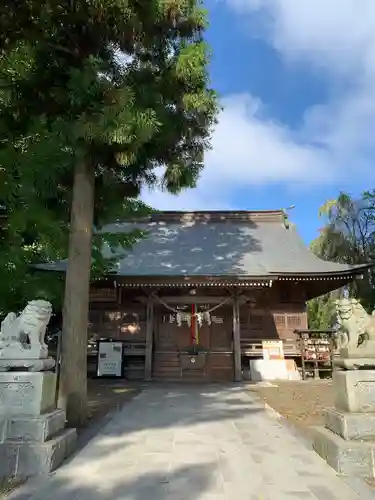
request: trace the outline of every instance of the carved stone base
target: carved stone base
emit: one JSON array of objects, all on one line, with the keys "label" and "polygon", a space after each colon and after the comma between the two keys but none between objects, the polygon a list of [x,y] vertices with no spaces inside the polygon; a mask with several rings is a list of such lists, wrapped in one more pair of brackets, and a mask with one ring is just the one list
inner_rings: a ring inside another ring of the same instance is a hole
[{"label": "carved stone base", "polygon": [[57,435],[45,442],[22,442],[9,440],[0,445],[0,455],[2,458],[0,462],[0,476],[10,476],[20,478],[25,478],[30,476],[50,473],[58,467],[74,450],[76,442],[76,433],[75,429],[66,429]]},{"label": "carved stone base", "polygon": [[15,370],[19,370],[31,372],[36,372],[45,371],[53,369],[55,365],[55,361],[53,358],[39,359],[6,359],[0,358],[0,372],[3,372]]},{"label": "carved stone base", "polygon": [[333,387],[335,395],[335,409],[328,409],[325,413],[325,427],[318,427],[313,430],[313,448],[333,469],[342,474],[354,475],[371,478],[375,478],[375,370],[357,370],[355,371],[333,371]]},{"label": "carved stone base", "polygon": [[354,371],[333,371],[333,385],[335,392],[335,408],[340,411],[344,412],[359,413],[375,412],[375,371],[371,370],[358,370]]},{"label": "carved stone base", "polygon": [[[21,478],[42,474],[47,474],[55,469],[74,451],[76,440],[76,429],[65,429],[66,416],[64,411],[54,409],[55,389],[55,383],[56,379],[54,373],[27,373],[14,375],[18,378],[13,380],[10,373],[0,374],[0,403],[0,476],[10,476]],[[52,407],[52,412],[39,414],[48,407]]]},{"label": "carved stone base", "polygon": [[66,416],[64,410],[56,410],[52,412],[37,416],[14,416],[0,421],[0,442],[4,442],[10,440],[14,442],[45,442],[49,440],[55,435],[61,433],[65,427]]},{"label": "carved stone base", "polygon": [[56,381],[56,374],[49,372],[6,372],[0,374],[0,416],[8,416],[39,415],[55,409]]}]

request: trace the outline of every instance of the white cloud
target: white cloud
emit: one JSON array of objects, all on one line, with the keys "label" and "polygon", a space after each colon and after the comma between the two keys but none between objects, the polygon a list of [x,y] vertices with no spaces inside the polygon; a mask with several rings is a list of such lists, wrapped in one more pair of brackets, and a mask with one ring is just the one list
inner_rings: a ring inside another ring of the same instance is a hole
[{"label": "white cloud", "polygon": [[311,64],[319,71],[324,71],[331,79],[331,92],[334,97],[327,105],[313,107],[306,111],[305,128],[301,131],[306,141],[324,145],[331,154],[331,160],[342,170],[365,169],[372,166],[375,150],[374,142],[375,116],[375,2],[371,0],[305,0],[227,0],[227,3],[242,15],[263,12],[266,20],[264,35],[288,62],[302,62]]},{"label": "white cloud", "polygon": [[[324,106],[315,106],[306,110],[304,122],[300,130],[290,130],[286,124],[278,123],[265,116],[263,105],[258,99],[246,94],[226,97],[223,102],[224,110],[221,115],[212,140],[213,150],[207,153],[204,170],[198,189],[188,191],[177,198],[161,193],[146,194],[147,201],[159,208],[226,208],[225,198],[239,187],[277,183],[285,186],[294,183],[316,186],[333,182],[343,189],[357,182],[361,174],[370,183],[375,180],[372,161],[375,157],[374,131],[375,127],[375,0],[282,0],[225,0],[228,4],[240,14],[238,22],[246,21],[246,15],[255,16],[258,24],[264,21],[263,35],[283,57],[289,63],[308,63],[331,78],[333,100]],[[334,90],[340,80],[345,83],[335,95]]]},{"label": "white cloud", "polygon": [[[357,69],[366,64],[366,59],[371,58],[375,44],[375,2],[368,0],[334,0],[328,1],[322,0],[226,0],[226,2],[241,14],[247,13],[252,14],[261,12],[266,15],[263,19],[264,35],[269,37],[275,46],[283,55],[292,59],[297,58],[309,59],[319,66],[335,71]],[[257,18],[258,23],[262,23],[262,18]]]},{"label": "white cloud", "polygon": [[212,150],[206,153],[205,166],[197,189],[185,191],[177,197],[158,191],[144,191],[143,200],[159,209],[230,209],[224,198],[239,186],[243,187],[283,182],[316,185],[328,182],[334,177],[334,169],[330,164],[330,156],[326,151],[303,143],[297,143],[293,132],[281,124],[262,118],[262,103],[246,94],[226,98],[222,102],[223,110],[212,138]]},{"label": "white cloud", "polygon": [[213,149],[206,156],[207,168],[204,172],[203,177],[214,177],[214,172],[217,172],[216,177],[220,184],[233,185],[243,184],[250,185],[280,182],[303,182],[316,184],[329,180],[331,173],[329,167],[329,157],[325,151],[296,141],[295,134],[286,126],[262,117],[262,104],[249,95],[244,94],[230,97],[223,100],[224,110],[220,117],[218,125],[213,136]]}]

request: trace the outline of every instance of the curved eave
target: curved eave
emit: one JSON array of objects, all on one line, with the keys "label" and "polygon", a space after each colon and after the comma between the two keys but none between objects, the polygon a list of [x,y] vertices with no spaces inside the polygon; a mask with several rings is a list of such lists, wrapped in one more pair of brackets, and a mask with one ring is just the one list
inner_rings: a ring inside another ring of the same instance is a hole
[{"label": "curved eave", "polygon": [[141,282],[130,282],[132,281],[120,282],[116,281],[116,286],[123,288],[185,288],[189,289],[200,288],[225,288],[229,287],[244,288],[266,288],[272,286],[272,281],[249,280],[245,281],[221,280],[218,279],[207,282],[200,281],[192,283],[181,281],[175,281],[171,282],[163,281],[157,282],[145,280]]},{"label": "curved eave", "polygon": [[175,288],[199,288],[222,287],[271,287],[273,281],[270,277],[264,276],[257,276],[242,278],[231,276],[176,276],[170,277],[162,276],[126,276],[112,275],[108,274],[102,281],[109,281],[114,282],[116,286],[133,288],[140,287]]},{"label": "curved eave", "polygon": [[279,272],[277,273],[271,273],[271,275],[274,275],[276,279],[281,280],[296,280],[300,281],[321,280],[340,280],[351,279],[357,276],[361,275],[367,271],[375,265],[374,263],[366,263],[368,264],[363,264],[348,266],[347,269],[335,270],[329,271],[309,273],[310,272],[288,273]]},{"label": "curved eave", "polygon": [[37,271],[61,273],[65,274],[67,269],[67,265],[63,265],[59,262],[55,262],[57,263],[52,263],[34,264],[30,266],[32,270],[33,269]]},{"label": "curved eave", "polygon": [[[181,275],[173,276],[164,275],[158,276],[154,275],[150,276],[144,276],[140,275],[134,276],[126,275],[115,271],[107,274],[106,278],[119,281],[144,283],[150,281],[153,283],[158,282],[159,284],[168,282],[185,286],[196,286],[199,281],[202,285],[200,286],[209,286],[219,282],[224,282],[231,286],[244,284],[247,282],[256,282],[289,281],[349,281],[354,278],[363,274],[370,268],[374,266],[374,262],[352,266],[348,266],[344,269],[320,272],[271,272],[266,275],[221,275],[201,276],[197,275],[193,276],[185,276]],[[56,263],[36,264],[32,266],[35,270],[66,273],[67,261],[61,261]]]}]

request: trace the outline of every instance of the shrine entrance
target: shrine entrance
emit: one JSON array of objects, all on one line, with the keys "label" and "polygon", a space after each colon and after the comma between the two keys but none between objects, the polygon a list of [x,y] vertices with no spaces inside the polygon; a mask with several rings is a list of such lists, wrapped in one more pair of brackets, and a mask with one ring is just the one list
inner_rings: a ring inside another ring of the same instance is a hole
[{"label": "shrine entrance", "polygon": [[185,304],[181,303],[171,306],[165,303],[155,304],[154,345],[153,368],[153,378],[160,379],[171,379],[221,381],[232,381],[234,377],[233,344],[233,325],[232,306],[227,299],[224,304]]}]

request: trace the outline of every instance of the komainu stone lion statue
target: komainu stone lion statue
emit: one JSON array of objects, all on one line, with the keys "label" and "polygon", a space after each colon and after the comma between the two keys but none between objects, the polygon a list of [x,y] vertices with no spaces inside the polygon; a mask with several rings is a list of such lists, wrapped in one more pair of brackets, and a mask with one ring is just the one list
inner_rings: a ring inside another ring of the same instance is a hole
[{"label": "komainu stone lion statue", "polygon": [[34,300],[29,302],[25,308],[19,316],[14,313],[9,313],[1,324],[0,337],[0,358],[21,359],[25,357],[39,359],[48,357],[48,349],[44,341],[46,329],[52,314],[52,307],[49,302],[42,300]]},{"label": "komainu stone lion statue", "polygon": [[373,343],[375,340],[375,316],[373,311],[372,315],[368,314],[360,303],[355,298],[341,298],[336,301],[337,320],[340,328],[339,329],[337,341],[339,348],[346,348],[351,351],[359,348],[365,350],[368,343]]}]

